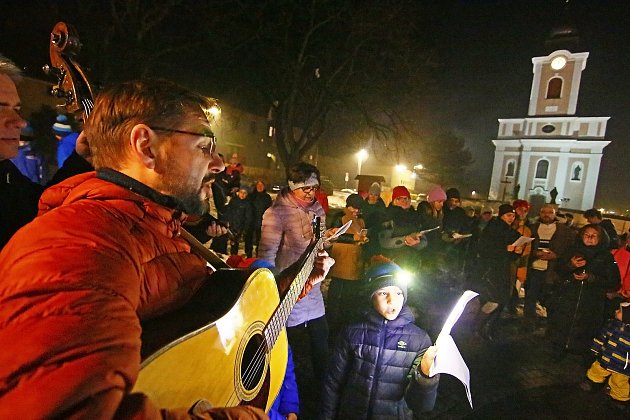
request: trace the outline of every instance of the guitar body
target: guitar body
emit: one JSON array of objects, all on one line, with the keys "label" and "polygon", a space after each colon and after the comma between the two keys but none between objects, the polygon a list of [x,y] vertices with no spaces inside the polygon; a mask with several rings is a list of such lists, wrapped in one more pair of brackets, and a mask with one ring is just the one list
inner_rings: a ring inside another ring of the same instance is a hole
[{"label": "guitar body", "polygon": [[[220,272],[214,274],[210,283],[187,307],[169,316],[171,325],[164,324],[158,319],[143,325],[143,353],[148,353],[144,343],[158,350],[150,350],[151,354],[143,361],[134,391],[147,394],[158,406],[167,408],[190,407],[199,399],[206,399],[214,406],[252,405],[268,411],[280,390],[286,369],[288,350],[286,332],[283,328],[272,348],[268,349],[264,329],[278,307],[279,297],[276,282],[272,273],[265,269],[258,269],[249,276],[237,293],[231,306],[225,304],[233,301],[224,292],[240,288],[239,279],[221,279]],[[218,310],[222,313],[218,319],[211,321],[205,319]],[[156,343],[156,339],[169,340],[164,345]],[[173,339],[173,335],[181,337]]]}]

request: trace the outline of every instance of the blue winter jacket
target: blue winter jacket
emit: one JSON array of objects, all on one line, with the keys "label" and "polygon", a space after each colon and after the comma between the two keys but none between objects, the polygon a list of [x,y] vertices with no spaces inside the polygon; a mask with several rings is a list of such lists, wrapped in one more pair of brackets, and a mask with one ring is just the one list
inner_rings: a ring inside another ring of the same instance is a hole
[{"label": "blue winter jacket", "polygon": [[286,420],[286,416],[291,413],[299,414],[299,398],[297,384],[294,369],[291,347],[289,345],[288,352],[288,361],[284,380],[281,389],[272,406],[267,414],[271,420]]},{"label": "blue winter jacket", "polygon": [[324,386],[320,419],[409,419],[413,417],[412,410],[419,412],[432,410],[436,400],[439,375],[429,378],[411,369],[431,344],[431,340],[427,333],[414,324],[414,316],[405,305],[398,317],[392,321],[388,321],[373,310],[369,311],[366,321],[347,327],[339,339],[332,357]]}]

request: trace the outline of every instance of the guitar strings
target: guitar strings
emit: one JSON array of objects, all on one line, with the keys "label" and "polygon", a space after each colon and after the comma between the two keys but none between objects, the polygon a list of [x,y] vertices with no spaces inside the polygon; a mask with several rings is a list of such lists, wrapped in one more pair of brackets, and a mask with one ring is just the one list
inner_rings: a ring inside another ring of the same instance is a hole
[{"label": "guitar strings", "polygon": [[[256,374],[265,362],[266,347],[267,336],[264,334],[270,330],[266,327],[263,331],[263,339],[247,367],[244,373],[244,378],[242,381],[245,386],[249,390],[251,386]],[[239,400],[238,396],[235,389],[229,398],[226,405],[229,406],[235,405]],[[316,253],[312,252],[305,262],[304,266],[308,265],[312,267]],[[296,299],[299,295],[294,288],[290,287],[288,294],[293,294],[289,296]],[[280,305],[282,315],[286,315],[286,308],[282,304]],[[279,335],[279,332],[277,332],[272,340],[274,345]],[[272,323],[276,322],[277,318],[273,316]],[[303,277],[304,272],[300,273]],[[272,324],[270,323],[267,327],[268,327]]]}]

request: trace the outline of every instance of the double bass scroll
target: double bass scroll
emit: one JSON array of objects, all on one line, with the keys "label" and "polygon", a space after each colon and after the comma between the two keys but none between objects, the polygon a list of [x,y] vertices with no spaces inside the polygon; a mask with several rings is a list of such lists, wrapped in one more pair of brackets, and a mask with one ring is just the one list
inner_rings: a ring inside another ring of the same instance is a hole
[{"label": "double bass scroll", "polygon": [[65,100],[63,106],[67,112],[73,114],[81,119],[85,120],[93,109],[93,94],[92,89],[84,71],[75,58],[82,46],[76,31],[72,26],[60,21],[52,29],[50,40],[50,56],[51,64],[43,67],[44,73],[57,77],[57,83],[51,89],[51,95]]}]

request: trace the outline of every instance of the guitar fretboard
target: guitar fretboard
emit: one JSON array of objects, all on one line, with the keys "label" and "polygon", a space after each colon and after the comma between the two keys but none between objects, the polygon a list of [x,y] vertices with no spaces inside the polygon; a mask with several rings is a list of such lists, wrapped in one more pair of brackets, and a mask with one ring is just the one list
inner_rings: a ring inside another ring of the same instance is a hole
[{"label": "guitar fretboard", "polygon": [[289,289],[271,318],[264,331],[264,335],[269,349],[273,348],[274,345],[284,327],[293,308],[297,302],[298,298],[304,287],[313,268],[315,259],[317,255],[317,251],[321,248],[322,238],[310,246],[310,251],[302,262],[302,267],[295,277]]}]

